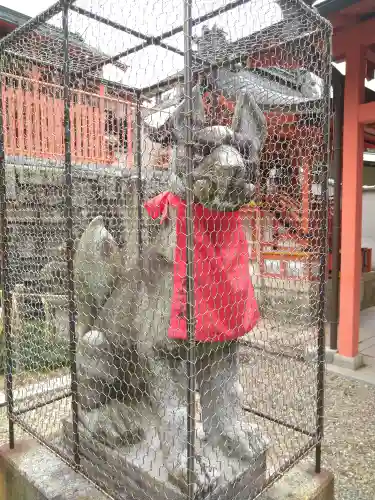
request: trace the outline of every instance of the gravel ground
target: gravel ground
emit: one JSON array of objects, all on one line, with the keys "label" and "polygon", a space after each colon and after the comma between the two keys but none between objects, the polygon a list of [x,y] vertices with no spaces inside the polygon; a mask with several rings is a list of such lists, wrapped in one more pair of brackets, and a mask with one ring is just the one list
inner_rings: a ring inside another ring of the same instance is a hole
[{"label": "gravel ground", "polygon": [[[326,469],[332,470],[335,476],[336,490],[336,500],[374,500],[375,494],[375,387],[361,382],[344,378],[335,374],[328,373],[326,377],[326,404],[325,437],[323,448],[323,464]],[[7,431],[7,424],[4,409],[0,413],[0,445],[6,441]],[[17,432],[19,439],[22,433]],[[306,459],[311,461],[312,456]]]},{"label": "gravel ground", "polygon": [[324,467],[334,472],[336,485],[336,500],[374,500],[375,494],[375,387],[359,381],[350,380],[334,374],[328,373],[326,379],[326,405],[325,438],[323,448]]}]

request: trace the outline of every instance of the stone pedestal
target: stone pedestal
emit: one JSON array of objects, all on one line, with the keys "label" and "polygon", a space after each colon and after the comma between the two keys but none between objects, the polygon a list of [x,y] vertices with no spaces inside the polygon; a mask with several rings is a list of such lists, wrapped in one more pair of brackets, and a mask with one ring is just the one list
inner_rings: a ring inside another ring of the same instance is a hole
[{"label": "stone pedestal", "polygon": [[[10,451],[6,444],[0,450],[0,462],[2,474],[2,486],[6,493],[3,497],[9,500],[18,500],[22,498],[26,500],[104,500],[109,498],[93,487],[89,482],[41,445],[30,439],[26,441],[16,442],[15,450]],[[316,474],[309,465],[296,465],[267,491],[261,496],[262,500],[320,500],[334,500],[334,480],[332,474],[326,471]],[[138,500],[139,496],[126,495],[124,499]],[[225,495],[220,498],[226,500],[233,497]],[[97,467],[96,472],[102,472]]]},{"label": "stone pedestal", "polygon": [[[150,427],[147,431],[145,438],[138,443],[113,449],[98,442],[84,429],[80,429],[81,467],[89,477],[95,477],[97,482],[102,485],[105,490],[115,493],[116,498],[144,500],[185,500],[186,495],[169,480],[168,472],[164,466],[160,442],[154,428]],[[223,499],[250,500],[256,496],[261,490],[265,480],[266,472],[266,448],[262,451],[254,450],[254,462],[249,466],[248,462],[241,463],[236,459],[226,457],[220,450],[214,449],[198,437],[203,432],[198,426],[197,431],[196,448],[197,456],[205,459],[216,472],[218,478],[209,490],[196,493],[196,499],[215,500]],[[73,442],[72,425],[67,420],[64,424],[64,444]],[[66,449],[67,453],[71,455],[71,449]]]}]

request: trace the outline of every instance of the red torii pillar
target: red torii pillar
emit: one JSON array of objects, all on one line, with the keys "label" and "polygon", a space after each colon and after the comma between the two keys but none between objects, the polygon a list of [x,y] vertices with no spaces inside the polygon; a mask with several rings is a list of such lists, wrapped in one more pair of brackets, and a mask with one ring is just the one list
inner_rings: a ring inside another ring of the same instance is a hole
[{"label": "red torii pillar", "polygon": [[362,189],[363,167],[364,137],[364,128],[360,120],[361,106],[364,100],[365,87],[364,83],[366,69],[365,48],[356,43],[352,39],[352,44],[347,48],[346,53],[345,106],[344,111],[343,149],[342,204],[342,229],[341,246],[340,301],[338,352],[341,356],[355,359],[358,353],[359,339],[360,298],[361,272],[361,239],[362,217]]}]

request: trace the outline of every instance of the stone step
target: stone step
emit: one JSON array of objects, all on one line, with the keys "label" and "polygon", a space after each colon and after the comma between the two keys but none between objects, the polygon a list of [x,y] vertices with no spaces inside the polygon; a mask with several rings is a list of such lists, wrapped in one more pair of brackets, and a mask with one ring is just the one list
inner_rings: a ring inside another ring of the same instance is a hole
[{"label": "stone step", "polygon": [[[104,500],[109,497],[99,491],[86,479],[71,468],[53,453],[32,439],[16,441],[15,449],[10,451],[7,444],[0,448],[0,458],[1,470],[6,479],[5,483],[7,489],[5,497],[9,500],[18,500],[23,497],[32,500]],[[334,500],[334,479],[332,473],[323,470],[318,474],[314,473],[313,468],[308,465],[295,465],[290,471],[282,475],[281,479],[260,496],[261,500]],[[245,484],[243,491],[247,496],[236,496],[236,498],[249,498],[248,489]],[[97,466],[93,469],[95,473],[104,474],[104,470]],[[135,497],[129,495],[123,495],[124,500]],[[229,500],[232,496],[220,496]],[[118,471],[118,461],[115,470]]]}]

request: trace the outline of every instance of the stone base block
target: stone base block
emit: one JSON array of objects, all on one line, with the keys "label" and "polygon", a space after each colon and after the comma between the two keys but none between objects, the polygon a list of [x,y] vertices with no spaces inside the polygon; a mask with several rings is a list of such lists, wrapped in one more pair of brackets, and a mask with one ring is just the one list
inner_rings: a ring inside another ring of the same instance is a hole
[{"label": "stone base block", "polygon": [[342,368],[353,370],[357,370],[362,367],[364,366],[364,360],[362,355],[360,354],[354,357],[346,357],[336,353],[333,357],[333,364]]},{"label": "stone base block", "polygon": [[[8,500],[17,500],[21,498],[26,500],[105,500],[109,498],[99,491],[88,481],[65,464],[58,457],[31,439],[16,443],[15,449],[10,451],[6,444],[0,450],[0,467],[3,475],[2,488],[4,492],[4,497]],[[306,465],[297,465],[287,473],[275,484],[261,496],[262,500],[310,500],[334,500],[334,484],[333,475],[323,470],[320,474],[315,474],[312,468]],[[226,500],[226,496],[219,497]]]},{"label": "stone base block", "polygon": [[48,450],[32,439],[16,442],[15,450],[9,450],[8,445],[3,445],[0,449],[0,468],[3,479],[5,493],[4,497],[8,500],[18,500],[22,499],[33,500],[104,500],[108,498],[94,487],[91,483],[67,465],[60,459]]},{"label": "stone base block", "polygon": [[273,486],[261,496],[261,500],[334,500],[334,479],[333,474],[327,471],[323,471],[319,474],[315,473],[314,469],[311,465],[299,464],[294,467],[286,474]]}]

